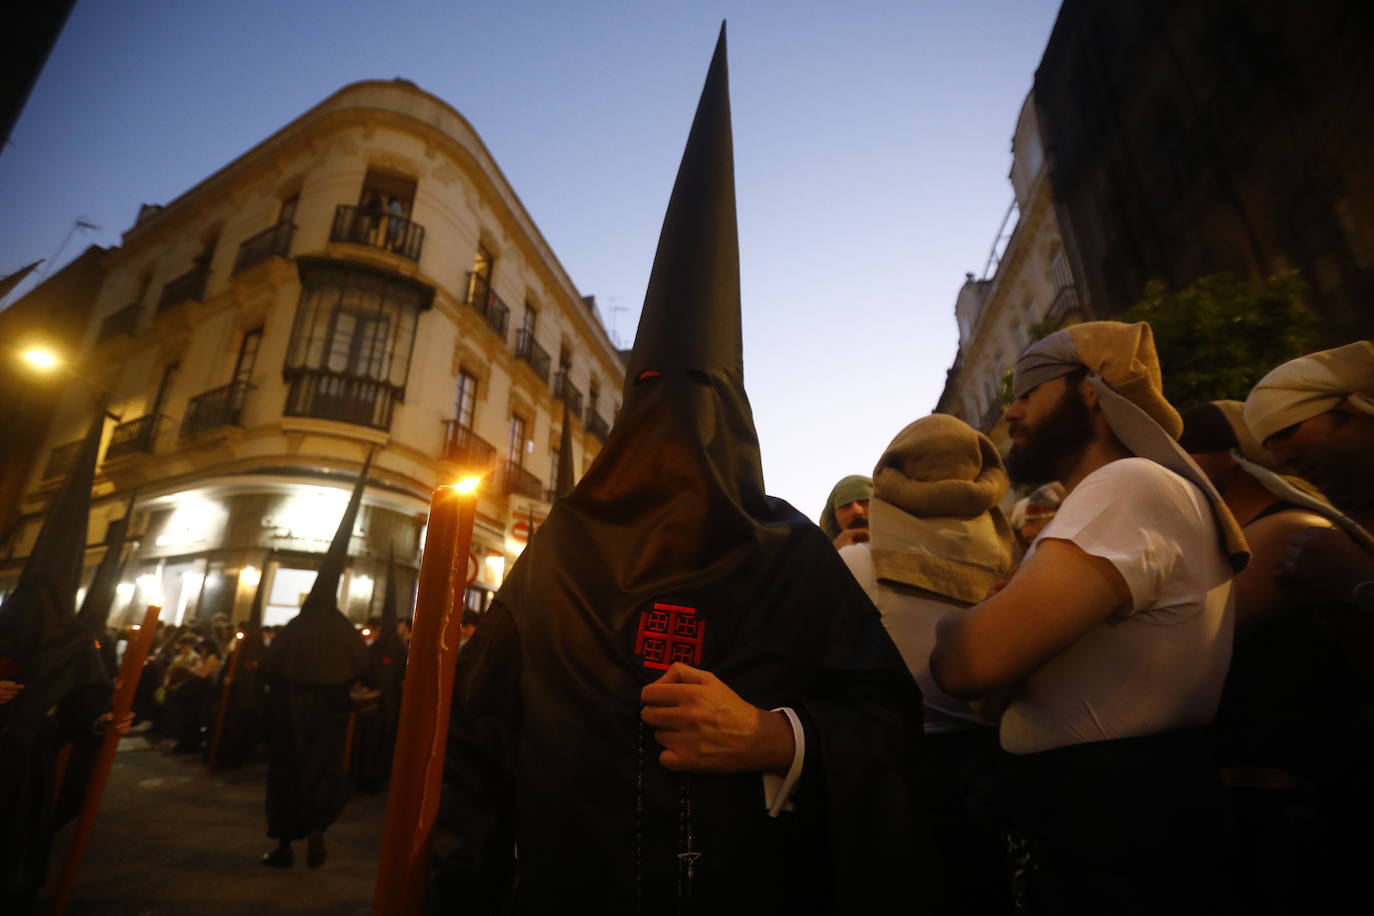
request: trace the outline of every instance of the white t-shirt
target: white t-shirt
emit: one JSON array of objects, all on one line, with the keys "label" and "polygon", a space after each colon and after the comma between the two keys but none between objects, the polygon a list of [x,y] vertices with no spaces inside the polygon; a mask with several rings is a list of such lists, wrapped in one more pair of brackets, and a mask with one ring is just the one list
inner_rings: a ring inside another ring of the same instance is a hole
[{"label": "white t-shirt", "polygon": [[935,682],[930,672],[930,658],[935,642],[935,628],[940,618],[967,605],[953,600],[901,592],[878,583],[869,543],[859,543],[841,548],[839,554],[880,613],[884,627],[898,649],[922,692],[925,709],[924,731],[931,734],[964,730],[975,727],[986,727],[989,723],[979,718],[968,703],[946,694]]},{"label": "white t-shirt", "polygon": [[1014,753],[1030,753],[1067,745],[1158,733],[1177,728],[1205,725],[1214,717],[1230,661],[1233,631],[1232,570],[1222,550],[1210,504],[1198,487],[1152,461],[1134,457],[1112,462],[1087,477],[1070,493],[1027,556],[1046,538],[1070,541],[1088,554],[1107,559],[1120,572],[1132,595],[1131,609],[1104,620],[1028,676],[1016,691],[1001,720],[1000,737],[1003,748]]}]

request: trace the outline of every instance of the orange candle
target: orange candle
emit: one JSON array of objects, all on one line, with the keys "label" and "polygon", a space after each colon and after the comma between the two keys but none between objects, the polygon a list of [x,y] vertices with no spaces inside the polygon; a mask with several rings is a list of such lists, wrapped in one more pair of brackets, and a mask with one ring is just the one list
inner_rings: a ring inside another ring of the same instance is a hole
[{"label": "orange candle", "polygon": [[[65,911],[75,884],[81,858],[90,836],[120,738],[113,727],[107,730],[95,761],[68,852],[55,891],[50,911],[51,916],[61,916]],[[123,719],[129,712],[151,644],[161,609],[159,605],[149,605],[142,625],[136,629],[137,636],[127,646],[121,665],[112,702],[112,725]]]},{"label": "orange candle", "polygon": [[431,836],[440,798],[455,661],[459,644],[468,556],[476,510],[475,479],[456,486],[436,488],[432,497],[427,539],[421,565],[414,621],[403,691],[373,907],[374,916],[422,913],[427,893]]}]

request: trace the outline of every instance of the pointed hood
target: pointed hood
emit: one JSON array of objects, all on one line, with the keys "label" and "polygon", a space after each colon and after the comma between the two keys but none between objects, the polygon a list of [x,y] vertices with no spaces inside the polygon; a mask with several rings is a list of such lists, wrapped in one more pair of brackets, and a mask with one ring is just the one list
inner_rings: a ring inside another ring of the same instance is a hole
[{"label": "pointed hood", "polygon": [[314,583],[299,613],[279,633],[270,646],[273,667],[288,681],[299,686],[328,686],[349,683],[362,676],[367,667],[367,648],[361,636],[337,606],[338,587],[347,561],[349,544],[367,481],[373,454],[370,450],[330,546],[324,555]]},{"label": "pointed hood", "polygon": [[560,439],[558,473],[556,484],[556,498],[561,498],[570,493],[575,485],[573,466],[573,449],[569,409],[565,400],[563,412],[562,430]]},{"label": "pointed hood", "polygon": [[86,630],[99,639],[103,639],[109,614],[125,565],[124,546],[137,494],[130,494],[123,517],[111,522],[108,531],[106,551],[88,588],[77,617]]},{"label": "pointed hood", "polygon": [[644,372],[672,373],[725,371],[742,376],[739,261],[725,27],[723,23],[666,213],[627,372],[624,405],[629,405],[638,391],[637,381]]},{"label": "pointed hood", "polygon": [[16,587],[0,607],[0,679],[21,681],[27,685],[18,697],[0,709],[0,727],[20,731],[37,728],[48,710],[69,690],[89,681],[108,683],[92,637],[76,620],[75,602],[85,551],[91,493],[105,418],[105,404],[102,399],[67,476],[50,507]]},{"label": "pointed hood", "polygon": [[384,589],[380,629],[376,638],[369,646],[373,675],[382,692],[398,691],[404,671],[407,653],[398,631],[398,612],[395,588],[395,553],[393,545],[390,551]]},{"label": "pointed hood", "polygon": [[337,596],[340,580],[347,564],[348,550],[360,507],[375,449],[370,449],[332,541],[321,563],[316,579],[301,609],[302,614],[314,611],[337,611]]}]

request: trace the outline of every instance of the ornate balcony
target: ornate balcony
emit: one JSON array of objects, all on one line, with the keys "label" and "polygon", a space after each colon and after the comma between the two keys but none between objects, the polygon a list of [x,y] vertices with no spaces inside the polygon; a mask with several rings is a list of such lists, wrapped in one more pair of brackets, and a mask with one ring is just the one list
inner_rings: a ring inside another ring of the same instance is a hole
[{"label": "ornate balcony", "polygon": [[53,447],[43,473],[43,480],[51,480],[65,476],[70,470],[75,460],[82,440],[76,440]]},{"label": "ornate balcony", "polygon": [[397,393],[393,388],[372,379],[343,375],[317,370],[298,370],[293,369],[284,414],[288,416],[302,416],[350,423],[382,430],[389,430]]},{"label": "ornate balcony", "polygon": [[565,370],[561,370],[554,376],[553,391],[555,397],[564,400],[568,407],[570,414],[574,416],[580,416],[582,412],[583,401],[581,392],[573,386]]},{"label": "ornate balcony", "polygon": [[589,405],[587,409],[585,424],[587,431],[598,437],[603,442],[608,438],[609,432],[609,424]]},{"label": "ornate balcony", "polygon": [[414,261],[419,261],[425,235],[424,227],[404,217],[389,214],[383,211],[364,210],[352,205],[338,205],[330,234],[330,240],[379,248]]},{"label": "ornate balcony", "polygon": [[245,399],[251,386],[247,382],[238,381],[202,393],[189,400],[180,433],[181,437],[186,438],[218,427],[231,426],[242,426],[241,417]]},{"label": "ornate balcony", "polygon": [[507,460],[503,465],[502,479],[504,492],[508,495],[513,494],[518,494],[534,499],[543,499],[545,491],[543,484],[538,478],[515,462]]},{"label": "ornate balcony", "polygon": [[530,330],[522,328],[517,331],[515,339],[515,358],[526,361],[541,380],[548,384],[550,372],[551,359],[547,351],[538,344]]},{"label": "ornate balcony", "polygon": [[188,301],[202,301],[210,272],[207,264],[196,267],[165,285],[157,307],[157,312],[161,313]]},{"label": "ornate balcony", "polygon": [[467,469],[484,472],[495,466],[497,453],[496,447],[477,436],[471,428],[459,424],[457,420],[445,420],[444,458],[454,462]]},{"label": "ornate balcony", "polygon": [[467,304],[481,314],[486,321],[504,340],[507,332],[510,310],[491,287],[488,279],[474,272],[467,272]]},{"label": "ornate balcony", "polygon": [[120,424],[115,427],[105,454],[105,462],[131,454],[149,453],[153,451],[157,433],[159,414],[150,414]]},{"label": "ornate balcony", "polygon": [[293,222],[284,220],[251,237],[240,244],[233,269],[235,275],[273,257],[280,257],[284,258],[288,256],[296,228]]},{"label": "ornate balcony", "polygon": [[95,342],[100,343],[118,336],[131,336],[136,332],[141,311],[140,302],[134,302],[109,315],[102,321]]}]

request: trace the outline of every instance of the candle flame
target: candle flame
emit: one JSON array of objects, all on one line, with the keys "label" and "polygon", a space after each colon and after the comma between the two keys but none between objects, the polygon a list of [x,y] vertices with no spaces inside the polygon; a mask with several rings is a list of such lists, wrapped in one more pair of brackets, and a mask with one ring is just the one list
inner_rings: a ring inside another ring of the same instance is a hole
[{"label": "candle flame", "polygon": [[245,635],[243,631],[237,631],[235,634],[235,638],[240,640],[243,639]]},{"label": "candle flame", "polygon": [[453,486],[460,494],[469,494],[474,493],[481,481],[481,477],[471,477],[461,480]]}]

